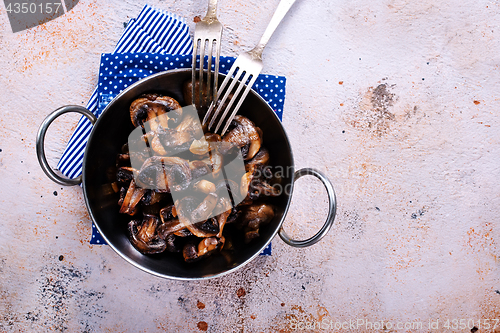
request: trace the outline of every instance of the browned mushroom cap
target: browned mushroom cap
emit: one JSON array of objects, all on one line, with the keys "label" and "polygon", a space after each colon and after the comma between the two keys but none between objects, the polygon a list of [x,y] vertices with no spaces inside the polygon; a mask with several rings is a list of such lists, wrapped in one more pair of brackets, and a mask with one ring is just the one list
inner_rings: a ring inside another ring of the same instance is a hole
[{"label": "browned mushroom cap", "polygon": [[157,134],[159,141],[167,153],[173,154],[185,151],[190,147],[193,137],[191,133],[186,131],[179,131],[175,129],[165,129],[158,127]]},{"label": "browned mushroom cap", "polygon": [[269,173],[271,173],[269,168],[268,170],[265,166],[260,165],[255,167],[250,171],[244,174],[241,179],[240,194],[252,200],[255,200],[261,197],[266,196],[278,196],[281,194],[278,189],[270,185],[266,179],[270,177]]},{"label": "browned mushroom cap", "polygon": [[166,252],[167,251],[173,253],[177,253],[182,251],[183,247],[181,244],[178,244],[177,240],[180,239],[179,237],[173,234],[169,234],[165,240],[165,241],[167,244]]},{"label": "browned mushroom cap", "polygon": [[224,237],[207,237],[202,240],[197,244],[193,242],[190,242],[185,245],[183,251],[183,257],[186,262],[193,262],[198,260],[209,256],[219,250],[223,248],[225,240]]},{"label": "browned mushroom cap", "polygon": [[166,96],[160,96],[156,94],[147,94],[133,101],[130,107],[130,114],[131,120],[134,126],[142,126],[145,121],[151,121],[151,130],[156,131],[159,124],[164,128],[168,128],[168,117],[166,115],[167,112],[173,111],[171,117],[178,118],[182,113],[182,109],[179,103],[173,98]]},{"label": "browned mushroom cap", "polygon": [[134,174],[137,174],[138,171],[135,169],[131,167],[119,167],[116,174],[116,178],[118,182],[127,183],[131,181],[134,177]]},{"label": "browned mushroom cap", "polygon": [[[260,149],[262,141],[258,131],[254,123],[247,118],[238,114],[231,123],[235,126],[231,131],[224,135],[222,142],[228,142],[233,144],[242,149],[242,154],[244,159],[248,160],[254,157]],[[223,151],[221,147],[221,151],[224,155],[224,152],[229,148],[223,145],[224,149]]]},{"label": "browned mushroom cap", "polygon": [[245,168],[247,172],[253,172],[257,166],[266,166],[268,165],[270,156],[268,150],[265,148],[261,148],[257,154],[250,160],[246,163],[245,164]]},{"label": "browned mushroom cap", "polygon": [[165,221],[158,227],[158,231],[157,232],[159,237],[163,239],[166,239],[168,235],[173,234],[183,229],[185,229],[185,226],[181,223],[180,223],[178,219],[172,219],[174,220]]},{"label": "browned mushroom cap", "polygon": [[159,253],[163,252],[166,248],[166,244],[164,240],[158,237],[156,232],[160,220],[156,217],[151,215],[145,215],[143,221],[135,220],[130,221],[128,226],[129,234],[129,238],[133,246],[139,251],[144,254],[152,254]]},{"label": "browned mushroom cap", "polygon": [[144,205],[154,205],[154,204],[159,202],[163,199],[166,194],[162,193],[160,193],[155,190],[148,189],[145,193],[141,200]]},{"label": "browned mushroom cap", "polygon": [[196,180],[197,179],[205,175],[210,174],[211,170],[210,166],[206,163],[202,161],[195,160],[189,162],[190,170],[191,168],[192,179]]},{"label": "browned mushroom cap", "polygon": [[187,115],[183,117],[182,122],[181,120],[180,124],[174,129],[179,132],[187,133],[192,137],[196,139],[199,139],[203,137],[203,130],[202,128],[199,120],[195,114],[187,114]]},{"label": "browned mushroom cap", "polygon": [[207,220],[210,215],[216,206],[218,197],[215,193],[209,193],[201,203],[192,211],[191,216],[191,221],[194,223]]},{"label": "browned mushroom cap", "polygon": [[177,157],[167,157],[153,156],[146,160],[138,174],[137,179],[138,184],[146,188],[156,189],[158,191],[165,191],[169,192],[170,190],[179,191],[185,190],[189,185],[192,178],[189,163],[184,159]]},{"label": "browned mushroom cap", "polygon": [[164,223],[177,217],[177,213],[176,210],[175,205],[170,205],[165,207],[160,210],[160,217],[162,221],[162,223]]},{"label": "browned mushroom cap", "polygon": [[218,225],[215,225],[213,221],[207,219],[211,214],[217,203],[217,196],[212,193],[205,197],[205,198],[200,204],[193,196],[187,196],[178,201],[176,204],[179,221],[195,236],[204,238],[205,237],[216,236],[219,230]]},{"label": "browned mushroom cap", "polygon": [[256,205],[252,205],[248,207],[243,217],[243,220],[246,221],[245,234],[245,242],[249,242],[253,239],[259,237],[259,228],[263,225],[267,224],[273,219],[274,215],[274,209],[272,205],[266,204],[258,204]]},{"label": "browned mushroom cap", "polygon": [[136,214],[137,212],[138,205],[146,191],[147,190],[137,187],[133,179],[130,184],[126,194],[124,198],[119,213],[125,213],[132,216]]},{"label": "browned mushroom cap", "polygon": [[218,225],[219,231],[217,235],[217,237],[222,237],[223,230],[226,223],[232,211],[232,205],[230,199],[226,197],[220,197],[216,207],[217,211],[222,211],[222,213],[221,213],[215,217],[216,220]]}]

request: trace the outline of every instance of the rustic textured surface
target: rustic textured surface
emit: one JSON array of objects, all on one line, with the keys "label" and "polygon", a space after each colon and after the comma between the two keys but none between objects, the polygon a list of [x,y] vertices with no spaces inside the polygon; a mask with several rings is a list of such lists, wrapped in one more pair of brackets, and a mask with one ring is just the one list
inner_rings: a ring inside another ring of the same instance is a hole
[{"label": "rustic textured surface", "polygon": [[[204,282],[182,282],[159,279],[132,267],[106,246],[89,246],[90,223],[80,187],[58,187],[43,174],[35,158],[35,133],[46,114],[65,104],[85,104],[97,80],[99,53],[111,51],[129,18],[136,16],[145,3],[131,0],[81,1],[71,12],[45,25],[12,34],[4,7],[0,4],[0,150],[0,205],[3,213],[0,232],[0,331],[136,332],[187,331],[232,332],[292,332],[294,320],[316,322],[362,320],[409,323],[422,322],[426,332],[429,320],[440,320],[440,329],[447,319],[500,319],[500,184],[500,100],[497,95],[500,88],[500,6],[496,1],[466,0],[460,2],[392,0],[314,1],[298,0],[264,52],[265,72],[288,76],[288,91],[283,122],[293,146],[297,167],[312,166],[325,171],[336,187],[339,203],[338,218],[328,237],[310,249],[292,249],[276,238],[272,257],[260,257],[234,274]],[[219,1],[219,17],[225,26],[223,54],[234,55],[255,45],[279,0]],[[322,186],[316,181],[300,180],[285,226],[296,237],[311,236],[324,218],[327,207]],[[76,116],[64,116],[49,129],[46,149],[54,166],[75,124]],[[206,1],[170,0],[149,3],[187,17],[192,27],[195,15],[205,15]],[[363,325],[358,331],[372,331]]]}]

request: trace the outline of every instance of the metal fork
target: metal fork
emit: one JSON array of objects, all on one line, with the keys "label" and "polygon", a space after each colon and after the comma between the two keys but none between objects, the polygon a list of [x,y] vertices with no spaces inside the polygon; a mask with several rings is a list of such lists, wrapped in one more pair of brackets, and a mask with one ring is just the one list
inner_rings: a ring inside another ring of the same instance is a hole
[{"label": "metal fork", "polygon": [[[203,19],[196,24],[194,34],[194,38],[192,62],[192,104],[196,105],[195,84],[196,81],[198,45],[199,43],[199,55],[200,63],[198,79],[199,79],[199,106],[203,106],[203,94],[205,47],[208,43],[208,58],[207,79],[206,83],[207,87],[207,106],[213,101],[216,95],[218,83],[219,62],[221,46],[221,41],[223,28],[221,23],[218,21],[216,13],[217,7],[217,0],[209,0],[207,14]],[[214,81],[212,85],[211,77],[212,55],[215,48],[215,62]]]},{"label": "metal fork", "polygon": [[[263,67],[262,56],[263,51],[269,40],[272,35],[290,8],[296,0],[281,0],[272,18],[259,42],[252,50],[240,54],[232,66],[219,89],[216,97],[212,102],[209,109],[204,117],[203,124],[207,122],[215,108],[217,109],[211,118],[208,129],[212,128],[222,109],[225,109],[213,133],[217,133],[234,103],[238,102],[232,111],[221,133],[223,136],[257,78]],[[224,105],[238,82],[239,83],[234,93],[227,106]],[[220,97],[225,90],[225,94],[220,101]],[[240,94],[246,83],[246,86],[242,94]]]}]

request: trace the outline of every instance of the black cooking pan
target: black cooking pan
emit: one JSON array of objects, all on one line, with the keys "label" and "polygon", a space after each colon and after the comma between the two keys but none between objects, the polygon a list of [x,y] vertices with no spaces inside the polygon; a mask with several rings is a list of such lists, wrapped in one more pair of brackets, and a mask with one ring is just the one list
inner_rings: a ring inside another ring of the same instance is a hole
[{"label": "black cooking pan", "polygon": [[[65,106],[55,111],[47,117],[40,127],[37,137],[37,152],[40,165],[49,178],[60,184],[71,185],[82,183],[87,209],[98,230],[110,246],[122,257],[135,266],[157,276],[168,278],[188,280],[210,278],[229,273],[243,266],[257,256],[271,241],[277,233],[287,244],[297,247],[305,247],[316,243],[328,232],[334,221],[336,210],[336,200],[333,188],[329,180],[319,171],[306,168],[295,172],[292,152],[288,138],[281,123],[269,105],[252,89],[238,113],[250,118],[263,131],[264,145],[269,151],[271,157],[270,164],[283,170],[282,188],[284,192],[278,197],[272,199],[276,209],[275,218],[267,225],[262,227],[259,232],[261,236],[248,245],[237,248],[232,256],[217,254],[203,260],[192,263],[185,263],[180,255],[168,253],[153,255],[143,255],[132,246],[127,235],[127,224],[130,219],[129,215],[119,214],[118,194],[110,190],[109,170],[115,165],[117,156],[133,128],[130,120],[129,109],[131,102],[145,92],[159,92],[174,98],[184,105],[182,85],[191,78],[191,70],[182,69],[159,73],[146,78],[130,86],[109,103],[97,121],[91,112],[80,106]],[[83,162],[83,177],[69,180],[57,175],[48,165],[44,152],[44,140],[46,131],[53,120],[66,112],[77,112],[85,115],[94,125],[87,144]],[[297,241],[289,238],[281,227],[290,204],[294,181],[305,175],[313,175],[320,179],[325,186],[329,200],[329,212],[325,223],[317,234],[306,240]],[[223,75],[220,75],[219,83],[223,81]]]}]

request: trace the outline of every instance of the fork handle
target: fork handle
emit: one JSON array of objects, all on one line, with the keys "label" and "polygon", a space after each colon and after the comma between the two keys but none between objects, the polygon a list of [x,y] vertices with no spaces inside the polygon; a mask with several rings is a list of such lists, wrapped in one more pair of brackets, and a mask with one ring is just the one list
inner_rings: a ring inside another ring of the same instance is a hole
[{"label": "fork handle", "polygon": [[208,3],[208,7],[207,14],[205,18],[206,19],[217,19],[217,14],[216,16],[217,10],[217,0],[209,0]]},{"label": "fork handle", "polygon": [[274,32],[282,20],[296,0],[281,0],[274,14],[259,42],[255,48],[249,52],[255,57],[262,60],[262,55],[263,51]]}]

